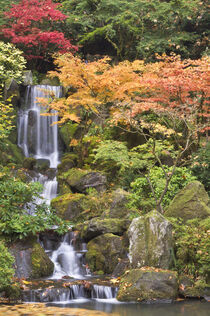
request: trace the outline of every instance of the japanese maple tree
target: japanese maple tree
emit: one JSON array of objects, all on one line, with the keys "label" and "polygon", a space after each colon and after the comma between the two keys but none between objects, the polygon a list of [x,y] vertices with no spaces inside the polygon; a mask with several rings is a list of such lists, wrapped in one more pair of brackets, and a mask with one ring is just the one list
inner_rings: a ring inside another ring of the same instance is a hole
[{"label": "japanese maple tree", "polygon": [[56,30],[59,26],[67,17],[56,8],[60,5],[57,3],[53,3],[52,0],[23,0],[16,4],[13,4],[9,11],[4,13],[7,22],[2,29],[3,35],[19,48],[24,51],[27,60],[40,60],[40,59],[48,61],[52,53],[58,52],[63,53],[71,51],[73,52],[77,50],[77,47],[71,44],[70,40],[66,38],[63,33]]}]

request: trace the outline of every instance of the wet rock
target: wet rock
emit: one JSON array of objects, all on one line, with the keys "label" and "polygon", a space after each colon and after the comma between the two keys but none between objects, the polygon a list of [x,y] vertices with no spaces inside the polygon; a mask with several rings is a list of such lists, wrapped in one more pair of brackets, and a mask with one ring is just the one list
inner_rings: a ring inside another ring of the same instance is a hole
[{"label": "wet rock", "polygon": [[172,226],[169,221],[164,218],[160,213],[155,210],[144,216],[138,218],[134,218],[128,230],[129,244],[129,257],[130,263],[132,268],[139,268],[143,266],[150,266],[157,267],[165,269],[169,268],[172,260],[171,251],[173,246],[172,235]]},{"label": "wet rock", "polygon": [[170,300],[176,299],[178,292],[178,288],[177,277],[176,272],[170,271],[166,271],[162,270],[156,271],[152,269],[143,268],[141,269],[134,269],[126,272],[122,277],[120,283],[119,290],[117,295],[117,299],[121,301],[135,301],[139,302],[143,301]]},{"label": "wet rock", "polygon": [[89,221],[84,222],[84,223],[80,232],[81,237],[86,241],[88,241],[97,236],[108,233],[113,233],[113,234],[121,236],[127,229],[131,221],[124,219],[111,218],[107,219],[94,218]]},{"label": "wet rock", "polygon": [[129,259],[127,258],[123,259],[121,259],[118,263],[114,270],[112,274],[113,277],[118,277],[124,274],[127,269],[128,271],[129,267]]},{"label": "wet rock", "polygon": [[23,167],[30,170],[33,170],[36,164],[36,159],[31,157],[25,157],[23,161]]},{"label": "wet rock", "polygon": [[122,238],[118,236],[109,233],[107,234],[101,235],[93,239],[87,244],[87,248],[86,259],[88,265],[91,270],[91,272],[95,272],[97,274],[111,274],[114,270],[118,262],[118,258],[125,256],[125,252],[123,246]]},{"label": "wet rock", "polygon": [[18,241],[12,245],[9,249],[11,253],[15,259],[15,266],[14,264],[15,272],[15,276],[19,278],[36,278],[49,276],[53,273],[54,265],[46,254],[44,250],[40,245],[34,238]]},{"label": "wet rock", "polygon": [[122,189],[117,189],[112,193],[112,197],[113,201],[110,207],[109,216],[109,217],[114,218],[119,218],[126,217],[129,212],[127,207],[126,204],[128,203],[128,199],[129,193]]},{"label": "wet rock", "polygon": [[210,214],[210,209],[208,205],[209,203],[209,198],[202,183],[198,181],[193,181],[183,188],[174,198],[165,213],[166,216],[169,217],[181,218],[185,221],[195,218],[200,218],[202,219],[208,217]]}]

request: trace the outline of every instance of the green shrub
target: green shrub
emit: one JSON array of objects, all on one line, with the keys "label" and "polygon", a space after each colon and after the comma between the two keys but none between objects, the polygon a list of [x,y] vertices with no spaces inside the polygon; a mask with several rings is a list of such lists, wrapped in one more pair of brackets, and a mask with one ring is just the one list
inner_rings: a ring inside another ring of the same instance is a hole
[{"label": "green shrub", "polygon": [[208,142],[205,146],[201,147],[198,151],[193,157],[192,170],[193,173],[197,178],[204,186],[207,192],[210,193],[210,148],[210,142]]},{"label": "green shrub", "polygon": [[42,185],[36,182],[26,183],[22,182],[21,180],[14,177],[3,169],[1,169],[0,172],[0,234],[9,236],[11,238],[23,238],[28,235],[35,234],[50,228],[55,225],[58,225],[57,232],[62,233],[68,229],[68,224],[63,221],[57,216],[55,214],[53,210],[48,207],[45,203],[39,202],[41,198],[40,193],[42,189]]},{"label": "green shrub", "polygon": [[199,275],[209,280],[210,274],[210,255],[209,257],[210,249],[210,218],[200,221],[197,219],[189,220],[184,224],[179,220],[170,218],[171,222],[172,222],[174,227],[175,249],[176,263],[176,267],[179,273],[185,273],[191,275],[193,275],[196,279]]},{"label": "green shrub", "polygon": [[12,267],[14,260],[13,256],[9,253],[8,249],[7,249],[2,241],[0,241],[0,290],[7,286],[11,284],[12,278],[14,274],[14,271]]},{"label": "green shrub", "polygon": [[3,86],[7,79],[13,78],[19,83],[21,82],[23,75],[23,71],[25,68],[26,61],[22,54],[23,53],[12,44],[8,43],[0,42],[0,86]]},{"label": "green shrub", "polygon": [[[131,183],[132,192],[129,198],[130,200],[129,206],[136,207],[141,209],[146,212],[150,210],[155,207],[155,200],[151,191],[151,189],[147,180],[145,176],[141,176]],[[192,175],[191,171],[185,167],[177,167],[173,176],[169,184],[168,189],[163,199],[162,203],[164,207],[168,206],[171,201],[178,192],[181,189],[190,182],[196,179],[196,177]],[[164,189],[165,185],[165,179],[163,171],[161,167],[155,166],[150,170],[149,177],[154,189],[156,198],[159,199]],[[164,166],[167,173],[169,173],[172,171],[173,167]]]}]

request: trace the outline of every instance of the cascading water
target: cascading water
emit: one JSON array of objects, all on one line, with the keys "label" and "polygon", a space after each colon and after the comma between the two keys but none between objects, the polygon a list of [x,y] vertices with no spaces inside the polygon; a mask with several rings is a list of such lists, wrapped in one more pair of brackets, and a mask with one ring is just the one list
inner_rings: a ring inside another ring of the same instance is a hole
[{"label": "cascading water", "polygon": [[[40,85],[36,86],[28,86],[26,90],[25,101],[19,113],[18,124],[18,144],[26,157],[32,157],[45,162],[49,162],[49,167],[55,170],[59,162],[58,137],[58,129],[57,124],[54,124],[58,119],[56,114],[52,116],[42,116],[41,113],[45,111],[40,106],[38,98],[58,98],[62,96],[62,88],[57,86]],[[80,245],[80,249],[76,251],[74,246],[75,236],[73,231],[65,235],[60,243],[55,247],[51,247],[49,240],[44,244],[41,240],[46,251],[54,264],[54,272],[50,279],[61,279],[65,277],[69,277],[79,279],[83,279],[89,275],[89,270],[84,261],[84,253],[87,252],[85,243]],[[79,298],[92,299],[113,299],[116,295],[116,289],[108,286],[93,285],[87,288],[82,284],[76,284],[66,288],[48,288],[45,290],[31,290],[23,294],[25,301],[45,301],[45,302],[74,300]],[[42,196],[46,203],[50,205],[51,200],[57,196],[57,179],[51,175],[50,179],[46,174],[37,173],[33,180],[40,182],[43,186]],[[37,199],[37,203],[42,202]],[[33,209],[30,213],[33,214]]]},{"label": "cascading water", "polygon": [[[44,159],[49,160],[50,164],[50,168],[56,168],[59,162],[58,139],[58,129],[57,124],[54,124],[58,119],[57,115],[47,116],[41,116],[40,114],[44,112],[38,100],[40,98],[58,98],[62,96],[62,87],[58,86],[40,85],[35,86],[28,86],[26,92],[25,99],[25,103],[23,107],[19,113],[18,132],[18,146],[22,148],[24,155],[27,157],[31,156],[37,159]],[[50,113],[53,114],[53,111]]]}]

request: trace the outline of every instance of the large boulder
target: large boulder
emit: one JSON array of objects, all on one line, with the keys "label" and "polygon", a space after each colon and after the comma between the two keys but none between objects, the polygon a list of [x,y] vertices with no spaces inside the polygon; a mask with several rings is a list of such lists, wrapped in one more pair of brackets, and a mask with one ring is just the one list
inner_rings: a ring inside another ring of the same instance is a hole
[{"label": "large boulder", "polygon": [[200,218],[202,219],[208,217],[210,214],[209,201],[209,197],[205,190],[203,184],[198,181],[193,181],[183,188],[174,198],[166,211],[165,215],[168,217],[182,218],[185,221],[195,218]]},{"label": "large boulder", "polygon": [[176,272],[160,270],[156,271],[157,269],[142,268],[140,269],[134,269],[126,272],[121,278],[117,299],[121,301],[139,301],[166,300],[171,300],[176,299],[178,292],[178,284]]},{"label": "large boulder", "polygon": [[119,258],[125,255],[122,238],[118,236],[114,235],[110,233],[106,233],[108,234],[101,235],[91,240],[87,245],[86,261],[90,268],[92,272],[99,273],[111,274],[114,270],[118,263]]},{"label": "large boulder", "polygon": [[79,193],[66,193],[53,199],[51,202],[52,207],[55,208],[57,215],[66,220],[70,220],[75,223],[81,222],[83,223],[88,220],[94,217],[100,216],[104,210],[103,205],[100,204],[100,197],[96,198],[95,196],[86,195]]},{"label": "large boulder", "polygon": [[169,221],[164,218],[160,213],[155,210],[153,210],[145,216],[133,219],[133,220],[128,230],[129,244],[129,257],[130,263],[132,268],[139,268],[143,266],[151,266],[166,269],[170,268],[171,260],[171,251],[173,246],[172,235],[172,226]]},{"label": "large boulder", "polygon": [[9,249],[11,253],[15,259],[15,266],[14,264],[15,272],[15,276],[19,278],[26,278],[28,279],[45,277],[49,276],[53,273],[54,267],[53,263],[46,254],[44,250],[40,245],[34,238],[29,239],[25,240],[18,241],[12,245]]},{"label": "large boulder", "polygon": [[113,218],[102,219],[98,218],[94,218],[89,221],[84,222],[84,224],[81,224],[81,229],[80,234],[82,238],[86,241],[88,241],[100,235],[108,233],[112,233],[116,235],[123,235],[123,234],[127,229],[130,223],[130,221],[129,220]]},{"label": "large boulder", "polygon": [[60,176],[59,175],[58,180],[66,182],[69,185],[73,192],[86,193],[88,188],[92,188],[99,192],[102,192],[106,190],[106,176],[102,175],[101,173],[92,171],[84,170],[77,168],[72,168]]}]

